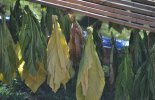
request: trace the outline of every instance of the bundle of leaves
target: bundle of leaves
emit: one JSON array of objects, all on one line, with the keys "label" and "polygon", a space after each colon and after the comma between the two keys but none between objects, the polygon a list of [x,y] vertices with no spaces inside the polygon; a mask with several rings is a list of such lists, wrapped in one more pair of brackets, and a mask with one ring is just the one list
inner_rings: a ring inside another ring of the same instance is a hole
[{"label": "bundle of leaves", "polygon": [[142,41],[144,41],[146,53],[145,52],[146,59],[140,67],[137,72],[135,76],[134,83],[133,96],[133,100],[151,100],[155,99],[155,72],[153,66],[153,58],[152,53],[153,55],[153,49],[152,52],[149,52],[147,43],[148,43],[147,35],[145,31],[144,36],[144,40]]},{"label": "bundle of leaves", "polygon": [[17,53],[19,61],[19,63],[18,61],[19,66],[18,70],[21,78],[30,89],[34,92],[38,91],[37,90],[44,81],[45,81],[46,77],[46,43],[45,38],[42,32],[38,21],[34,15],[31,11],[28,6],[25,6],[24,11],[25,9],[25,12],[23,16],[22,22],[22,26],[19,35],[19,43],[16,48],[17,49]]},{"label": "bundle of leaves", "polygon": [[14,7],[10,7],[10,19],[9,26],[10,32],[15,42],[16,44],[18,40],[18,34],[20,30],[22,16],[23,12],[22,11],[20,3],[20,0],[17,0]]},{"label": "bundle of leaves", "polygon": [[35,75],[38,70],[37,65],[38,64],[43,63],[44,66],[45,62],[46,50],[46,45],[45,38],[42,32],[38,21],[35,17],[27,5],[25,8],[25,13],[22,20],[22,26],[21,30],[19,34],[19,42],[21,49],[23,58],[25,62],[26,68],[31,75]]},{"label": "bundle of leaves", "polygon": [[142,65],[137,72],[136,77],[135,75],[134,85],[133,96],[133,100],[151,100],[155,99],[155,75],[153,67],[153,64],[150,58],[147,58],[147,59]]},{"label": "bundle of leaves", "polygon": [[125,50],[123,58],[121,64],[119,65],[117,78],[116,79],[116,85],[115,83],[116,87],[115,96],[115,100],[132,100],[132,92],[133,86],[134,76],[133,69],[132,71],[133,65],[131,55],[129,53],[128,48],[123,49]]},{"label": "bundle of leaves", "polygon": [[2,16],[2,23],[0,23],[0,80],[3,80],[1,81],[11,83],[12,80],[15,76],[15,72],[17,69],[17,58],[15,50],[15,45],[10,33],[8,28],[6,24],[5,16],[3,14]]},{"label": "bundle of leaves", "polygon": [[146,57],[145,44],[141,36],[140,35],[139,31],[140,33],[140,31],[135,29],[135,30],[132,31],[130,38],[129,45],[130,43],[129,48],[130,52],[132,56],[133,62],[133,70],[135,74],[137,71],[146,59]]}]

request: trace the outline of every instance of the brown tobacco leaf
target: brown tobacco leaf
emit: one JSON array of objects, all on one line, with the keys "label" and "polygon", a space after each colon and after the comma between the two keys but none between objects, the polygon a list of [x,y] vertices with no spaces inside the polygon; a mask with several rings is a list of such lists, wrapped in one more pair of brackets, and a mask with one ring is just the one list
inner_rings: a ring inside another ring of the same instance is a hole
[{"label": "brown tobacco leaf", "polygon": [[70,39],[69,45],[70,49],[70,58],[74,64],[78,64],[80,61],[82,49],[83,43],[83,33],[81,28],[77,21],[74,21],[72,25]]}]

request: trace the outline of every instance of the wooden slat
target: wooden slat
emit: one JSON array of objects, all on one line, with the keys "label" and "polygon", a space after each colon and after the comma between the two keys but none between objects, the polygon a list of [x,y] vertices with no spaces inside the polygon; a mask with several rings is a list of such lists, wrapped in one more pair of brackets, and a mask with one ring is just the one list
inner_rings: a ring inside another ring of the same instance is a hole
[{"label": "wooden slat", "polygon": [[113,18],[101,15],[87,11],[83,10],[80,9],[82,8],[78,8],[78,9],[70,6],[74,6],[71,4],[73,3],[66,5],[63,3],[59,1],[61,0],[51,0],[53,1],[49,0],[33,0],[33,1],[41,3],[50,5],[54,5],[58,7],[61,7],[70,9],[78,13],[84,14],[88,16],[96,18],[102,20],[107,20],[107,21],[116,23],[127,26],[140,29],[146,30],[150,31],[155,32],[155,28],[154,28],[144,27],[146,26],[131,23],[121,20],[120,20]]},{"label": "wooden slat", "polygon": [[140,3],[147,5],[155,6],[155,2],[152,1],[154,0],[150,1],[152,0],[132,0],[132,1]]},{"label": "wooden slat", "polygon": [[107,0],[110,1],[115,2],[127,5],[140,8],[143,9],[154,11],[155,11],[155,7],[153,6],[151,6],[139,3],[133,2],[126,0]]},{"label": "wooden slat", "polygon": [[[155,17],[152,17],[145,15],[138,14],[136,13],[123,10],[110,7],[106,6],[93,3],[84,1],[79,1],[78,0],[79,4],[86,6],[91,6],[91,7],[103,10],[114,13],[123,15],[128,16],[135,18],[142,19],[142,20],[153,21],[151,22],[155,21]],[[66,0],[69,1],[74,1],[72,0]]]},{"label": "wooden slat", "polygon": [[141,14],[148,15],[154,17],[155,17],[155,12],[148,10],[143,9],[133,6],[135,7],[132,6],[119,3],[108,1],[104,0],[100,0],[100,4],[106,5],[112,7],[118,8],[121,9],[128,10]]},{"label": "wooden slat", "polygon": [[[79,8],[78,7],[83,10],[87,10],[87,11],[96,13],[101,14],[105,16],[107,16],[115,18],[124,20],[136,23],[141,24],[149,24],[147,25],[151,26],[155,27],[155,23],[151,22],[153,21],[149,22],[151,21],[142,20],[138,18],[134,18],[127,16],[122,15],[114,13],[113,13],[106,11],[98,9],[95,9],[95,6],[90,4],[86,2],[79,1],[75,0],[68,0],[64,1],[62,0],[63,3],[70,3],[65,1],[69,1],[72,2],[73,5],[71,6],[74,7],[75,5],[75,8]],[[85,7],[81,5],[86,4],[87,4]],[[60,1],[61,3],[61,0]]]}]

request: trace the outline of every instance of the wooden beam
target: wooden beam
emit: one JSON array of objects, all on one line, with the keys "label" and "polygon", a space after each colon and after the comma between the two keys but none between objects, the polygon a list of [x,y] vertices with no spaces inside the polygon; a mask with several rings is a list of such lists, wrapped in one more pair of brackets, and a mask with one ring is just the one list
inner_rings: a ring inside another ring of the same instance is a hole
[{"label": "wooden beam", "polygon": [[106,5],[107,6],[114,7],[120,9],[129,10],[140,14],[147,15],[154,17],[155,17],[155,12],[153,11],[148,10],[139,8],[134,6],[127,5],[115,2],[104,0],[100,0],[100,4]]},{"label": "wooden beam", "polygon": [[147,5],[155,6],[155,2],[152,1],[154,0],[150,1],[152,0],[133,0],[131,1],[135,2]]},{"label": "wooden beam", "polygon": [[87,9],[83,10],[83,8],[82,10],[80,5],[80,8],[76,8],[75,5],[73,7],[73,3],[67,3],[63,2],[60,0],[51,0],[53,1],[49,0],[33,0],[34,2],[38,2],[43,4],[52,5],[59,7],[61,7],[65,8],[70,9],[78,13],[79,13],[92,17],[102,20],[106,20],[107,21],[116,23],[127,26],[140,29],[145,30],[146,30],[150,31],[155,32],[155,28],[150,28],[152,27],[148,28],[150,27],[146,27],[142,25],[136,24],[129,22],[121,20],[106,16],[99,14],[97,14],[93,12],[87,11]]},{"label": "wooden beam", "polygon": [[[95,5],[92,5],[87,2],[85,2],[74,0],[66,0],[66,1],[60,0],[61,3],[61,1],[65,4],[66,3],[72,3],[72,6],[70,7],[74,7],[78,9],[79,8],[83,10],[84,10],[95,13],[104,15],[105,16],[113,17],[114,18],[123,20],[128,21],[135,23],[142,24],[147,24],[147,25],[155,27],[155,23],[151,21],[141,20],[143,19],[137,18],[132,18],[132,17],[119,14],[118,14],[111,12],[100,9],[95,8]],[[68,1],[70,2],[67,2]]]},{"label": "wooden beam", "polygon": [[[127,5],[140,8],[143,9],[150,10],[151,11],[155,11],[155,7],[153,6],[148,5],[140,3],[133,2],[126,0],[107,0],[110,1],[115,2]],[[142,0],[138,0],[140,1]]]},{"label": "wooden beam", "polygon": [[[155,17],[151,17],[146,15],[139,14],[132,12],[124,10],[114,8],[106,6],[93,3],[85,1],[79,1],[75,0],[73,1],[76,2],[74,1],[79,2],[77,3],[85,6],[87,6],[98,9],[103,10],[114,13],[119,14],[126,16],[130,16],[131,17],[140,19],[154,22],[155,21]],[[70,2],[74,0],[69,0],[68,0],[66,1],[70,1]]]}]

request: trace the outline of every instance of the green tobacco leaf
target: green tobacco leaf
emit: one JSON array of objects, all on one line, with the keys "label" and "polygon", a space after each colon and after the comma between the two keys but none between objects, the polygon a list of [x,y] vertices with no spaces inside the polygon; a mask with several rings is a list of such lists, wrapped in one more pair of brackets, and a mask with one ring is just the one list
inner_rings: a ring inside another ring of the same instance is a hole
[{"label": "green tobacco leaf", "polygon": [[[153,80],[151,86],[152,96],[154,100],[155,98],[155,44],[154,44],[150,51],[151,60],[153,63],[153,69],[150,69],[153,75],[152,74],[152,78],[154,79],[154,82]],[[152,67],[151,66],[151,68],[152,68]],[[150,75],[151,75],[151,74],[150,73]]]},{"label": "green tobacco leaf", "polygon": [[116,40],[113,35],[113,32],[111,32],[111,44],[112,46],[110,56],[110,74],[109,79],[111,84],[113,84],[116,80],[116,79],[118,68],[121,62],[121,58],[120,60],[121,56],[119,54],[118,49],[117,51],[116,42],[115,44]]},{"label": "green tobacco leaf", "polygon": [[115,96],[115,100],[132,100],[132,96],[131,95],[133,87],[133,82],[134,74],[132,70],[132,60],[127,48],[125,48],[125,53],[121,63],[118,69],[118,75],[116,79],[116,87]]},{"label": "green tobacco leaf", "polygon": [[113,28],[114,29],[119,33],[122,33],[122,31],[124,27],[124,26],[114,23],[111,23],[110,21],[109,25],[109,29]]},{"label": "green tobacco leaf", "polygon": [[47,6],[46,12],[45,21],[49,35],[51,35],[52,31],[52,8],[48,7]]},{"label": "green tobacco leaf", "polygon": [[40,25],[41,23],[41,29],[45,37],[48,38],[49,34],[46,23],[45,19],[46,15],[46,13],[43,9],[42,11],[42,16],[41,21]]},{"label": "green tobacco leaf", "polygon": [[20,5],[20,0],[17,0],[15,4],[14,8],[10,9],[11,11],[11,13],[14,17],[18,24],[19,25],[21,25],[21,18],[23,11],[22,13],[21,3]]},{"label": "green tobacco leaf", "polygon": [[155,97],[155,75],[151,60],[151,59],[148,58],[139,69],[135,77],[134,83],[133,98],[135,100],[153,100]]},{"label": "green tobacco leaf", "polygon": [[[46,11],[47,13],[46,14],[46,18],[45,19],[46,25],[50,35],[51,35],[52,31],[52,26],[53,24],[52,19],[52,15],[57,15],[58,16],[58,20],[60,24],[60,26],[62,29],[64,25],[63,24],[63,20],[65,13],[65,11],[58,9],[54,7],[47,7]],[[63,32],[63,34],[64,34],[64,33]]]},{"label": "green tobacco leaf", "polygon": [[131,55],[132,53],[133,65],[133,70],[135,74],[139,68],[145,60],[145,46],[141,37],[139,33],[139,30],[133,30],[130,37],[130,43],[129,48]]},{"label": "green tobacco leaf", "polygon": [[146,59],[142,64],[138,70],[135,76],[134,84],[133,95],[133,100],[154,100],[155,98],[155,71],[153,65],[154,67],[154,51],[152,47],[152,49],[149,53],[148,46],[148,41],[147,37],[146,32],[144,32],[144,36],[143,41],[144,47],[143,47],[145,52],[144,53],[143,55],[145,55],[145,59]]},{"label": "green tobacco leaf", "polygon": [[12,36],[15,43],[17,43],[18,39],[18,36],[19,28],[18,24],[13,15],[10,15],[10,24],[9,28]]},{"label": "green tobacco leaf", "polygon": [[70,39],[71,27],[71,21],[69,20],[69,16],[70,15],[66,14],[65,15],[61,17],[62,22],[60,23],[62,24],[61,27],[66,39],[67,43],[68,43]]},{"label": "green tobacco leaf", "polygon": [[101,26],[102,22],[100,22],[96,23],[93,27],[94,28],[93,33],[93,38],[95,39],[93,39],[96,46],[96,50],[99,56],[99,58],[101,62],[102,66],[103,64],[103,58],[104,60],[103,56],[104,54],[103,53],[103,49],[102,36],[99,31],[99,30]]},{"label": "green tobacco leaf", "polygon": [[27,6],[25,9],[26,12],[23,17],[22,26],[21,30],[19,34],[19,42],[20,44],[23,57],[24,60],[26,65],[25,64],[26,68],[30,74],[35,75],[38,70],[37,65],[37,64],[41,63],[45,63],[46,49],[46,45],[45,38],[42,32],[41,31],[41,27],[40,29],[39,23],[33,14],[31,13],[29,8]]},{"label": "green tobacco leaf", "polygon": [[20,0],[17,0],[14,7],[10,7],[10,21],[9,26],[10,32],[12,36],[14,41],[15,41],[16,44],[18,40],[19,27],[20,29],[21,23],[22,9],[21,10]]},{"label": "green tobacco leaf", "polygon": [[17,69],[16,60],[17,62],[17,57],[16,55],[14,46],[15,46],[12,38],[8,28],[7,29],[5,17],[3,15],[2,22],[1,24],[0,22],[0,72],[3,76],[3,79],[2,80],[6,82],[10,83],[13,78],[14,78],[16,69]]}]

